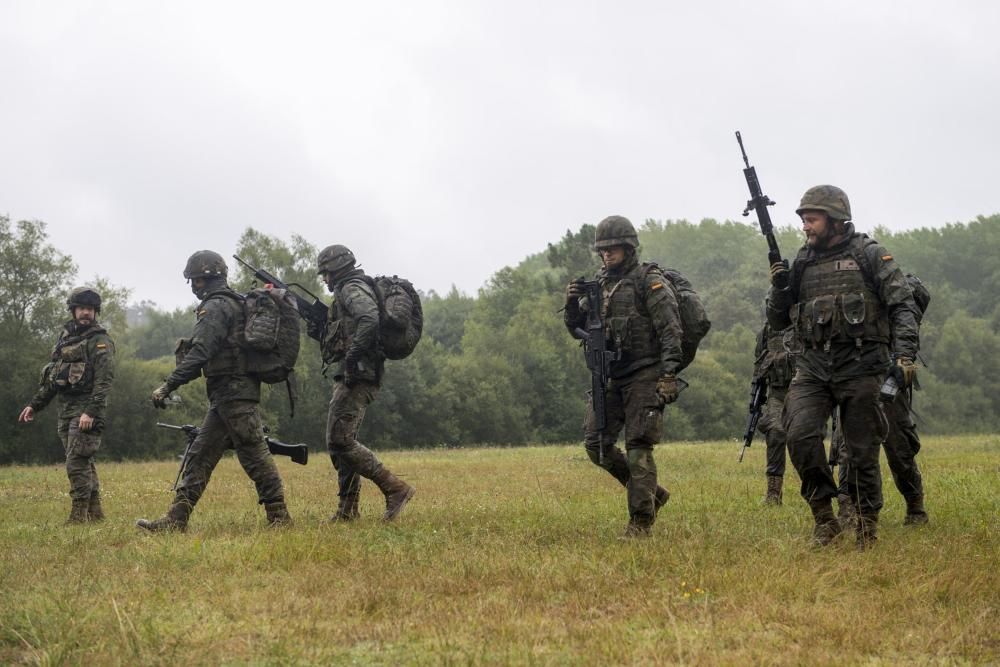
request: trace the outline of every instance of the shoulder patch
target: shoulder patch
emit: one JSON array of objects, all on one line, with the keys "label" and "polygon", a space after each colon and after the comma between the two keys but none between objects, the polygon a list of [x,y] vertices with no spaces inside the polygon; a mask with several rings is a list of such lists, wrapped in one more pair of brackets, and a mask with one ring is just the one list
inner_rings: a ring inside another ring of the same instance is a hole
[{"label": "shoulder patch", "polygon": [[891,261],[893,258],[893,256],[889,254],[885,254],[887,255],[884,255],[880,258],[884,261]]},{"label": "shoulder patch", "polygon": [[650,290],[655,290],[660,289],[664,287],[664,284],[661,282],[657,282],[650,286]]},{"label": "shoulder patch", "polygon": [[102,350],[107,348],[107,344],[105,343],[97,343],[96,346],[97,349],[101,349]]}]

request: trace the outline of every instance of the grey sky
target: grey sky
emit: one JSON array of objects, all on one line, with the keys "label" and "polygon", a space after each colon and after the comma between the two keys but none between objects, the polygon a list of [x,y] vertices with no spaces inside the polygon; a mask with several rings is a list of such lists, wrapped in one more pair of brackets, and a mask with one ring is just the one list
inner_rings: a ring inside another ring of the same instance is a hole
[{"label": "grey sky", "polygon": [[191,251],[208,247],[229,255],[247,225],[286,239],[298,232],[316,245],[347,243],[370,272],[404,274],[422,289],[473,291],[496,270],[540,250],[569,230],[616,212],[633,218],[738,219],[747,195],[733,130],[740,129],[780,224],[793,222],[796,199],[812,184],[831,181],[848,191],[859,228],[937,226],[1000,211],[1000,181],[995,164],[1000,147],[1000,2],[828,2],[757,0],[750,2],[401,2],[395,3],[3,2],[0,15],[0,213],[47,221],[55,245],[76,258],[82,279],[99,274],[163,306],[186,305],[191,298],[179,272]]}]

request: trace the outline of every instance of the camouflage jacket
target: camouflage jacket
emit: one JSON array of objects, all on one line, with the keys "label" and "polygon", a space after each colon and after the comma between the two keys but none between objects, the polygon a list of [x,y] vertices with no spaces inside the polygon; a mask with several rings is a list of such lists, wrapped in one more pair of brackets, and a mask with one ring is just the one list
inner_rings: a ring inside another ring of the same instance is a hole
[{"label": "camouflage jacket", "polygon": [[191,338],[180,341],[177,366],[165,382],[171,390],[193,381],[202,375],[206,376],[207,394],[212,404],[236,400],[260,401],[260,380],[246,374],[246,355],[239,344],[244,324],[244,310],[241,296],[227,287],[211,293],[196,308],[196,321]]},{"label": "camouflage jacket", "polygon": [[795,367],[795,363],[798,355],[788,351],[785,342],[786,333],[791,338],[795,333],[790,330],[773,333],[769,325],[765,324],[758,335],[756,344],[753,380],[764,378],[768,386],[769,392],[786,390],[790,383]]},{"label": "camouflage jacket", "polygon": [[62,407],[62,414],[76,416],[85,413],[98,421],[98,429],[103,422],[114,374],[114,342],[105,329],[96,323],[81,330],[73,320],[66,323],[52,352],[50,362],[43,368],[39,387],[29,405],[34,411],[41,411],[58,393]]},{"label": "camouflage jacket", "polygon": [[[611,351],[619,353],[620,359],[610,364],[610,375],[614,378],[621,378],[647,366],[658,365],[661,374],[676,374],[682,359],[681,345],[682,331],[676,295],[667,278],[654,266],[641,264],[633,257],[619,270],[612,273],[603,268],[596,276],[602,287],[601,319],[604,325],[606,341]],[[564,312],[564,322],[570,332],[585,326],[588,306],[586,298],[581,298],[578,302],[569,304]]]},{"label": "camouflage jacket", "polygon": [[826,382],[886,372],[890,352],[895,356],[914,358],[919,347],[918,310],[905,277],[890,254],[881,244],[854,230],[854,225],[848,222],[846,238],[835,246],[818,251],[803,245],[792,264],[790,286],[784,290],[771,289],[768,298],[768,323],[775,331],[795,327],[796,351],[802,351],[796,368]]},{"label": "camouflage jacket", "polygon": [[376,293],[371,280],[360,268],[350,273],[334,286],[334,298],[329,310],[329,318],[321,348],[324,364],[337,364],[334,380],[342,381],[349,367],[353,378],[379,384],[383,374],[385,357],[380,348],[379,341],[380,312]]}]

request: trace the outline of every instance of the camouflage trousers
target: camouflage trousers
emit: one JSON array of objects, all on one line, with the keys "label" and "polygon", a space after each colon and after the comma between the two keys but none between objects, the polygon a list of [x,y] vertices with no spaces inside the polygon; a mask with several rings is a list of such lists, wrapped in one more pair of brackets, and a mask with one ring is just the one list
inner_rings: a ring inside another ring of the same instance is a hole
[{"label": "camouflage trousers", "polygon": [[359,476],[372,479],[383,467],[376,455],[357,440],[357,434],[365,415],[367,408],[376,398],[380,389],[379,385],[372,382],[358,381],[349,387],[343,381],[338,381],[335,385],[328,412],[326,436],[328,450],[334,466],[338,473],[339,495],[343,496],[352,493],[356,493],[360,482]]},{"label": "camouflage trousers", "polygon": [[823,500],[835,497],[838,493],[823,443],[827,422],[835,407],[839,409],[845,446],[841,471],[846,477],[846,488],[850,496],[856,500],[858,512],[877,515],[883,504],[879,460],[879,447],[886,433],[886,423],[878,398],[880,385],[879,376],[864,376],[826,383],[800,371],[793,378],[785,403],[783,424],[787,434],[787,445],[792,462],[801,479],[801,496],[807,500]]},{"label": "camouflage trousers", "polygon": [[[660,440],[663,420],[663,407],[655,389],[660,370],[655,365],[638,370],[627,377],[609,380],[605,395],[607,424],[603,430],[597,429],[592,403],[588,398],[584,442],[590,460],[606,470],[626,488],[630,521],[644,525],[652,525],[656,516],[654,499],[657,483],[657,470],[653,454],[654,445]],[[625,454],[616,445],[619,435],[624,428]]]},{"label": "camouflage trousers", "polygon": [[[882,404],[888,424],[888,432],[883,447],[895,485],[901,495],[907,499],[914,499],[923,496],[922,476],[915,458],[920,449],[921,445],[912,416],[912,397],[909,391],[901,392],[892,403]],[[840,427],[834,430],[834,447],[839,447],[838,457],[840,493],[844,495],[849,494],[846,471],[846,450],[841,446],[843,439]]]},{"label": "camouflage trousers", "polygon": [[780,388],[770,388],[757,429],[764,434],[766,441],[766,475],[784,477],[786,465],[786,433],[782,424],[782,416],[787,390]]},{"label": "camouflage trousers", "polygon": [[200,427],[200,433],[191,445],[188,461],[174,501],[194,507],[204,492],[212,473],[223,455],[229,449],[234,449],[239,463],[255,485],[259,504],[284,501],[282,480],[266,444],[257,401],[235,400],[212,405]]},{"label": "camouflage trousers", "polygon": [[93,459],[101,444],[101,434],[93,431],[85,432],[79,429],[79,414],[71,415],[60,415],[57,431],[63,446],[66,458],[65,466],[70,485],[70,497],[75,500],[89,500],[93,492],[99,491],[99,480]]}]

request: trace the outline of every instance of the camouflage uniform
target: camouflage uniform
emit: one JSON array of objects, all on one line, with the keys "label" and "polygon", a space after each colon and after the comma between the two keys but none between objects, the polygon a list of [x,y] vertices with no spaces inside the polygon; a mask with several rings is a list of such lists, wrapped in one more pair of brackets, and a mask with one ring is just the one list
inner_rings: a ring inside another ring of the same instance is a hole
[{"label": "camouflage uniform", "polygon": [[320,273],[333,275],[327,284],[335,294],[321,346],[324,364],[336,366],[334,376],[335,383],[328,413],[326,440],[331,460],[338,474],[339,492],[339,506],[333,520],[351,520],[357,518],[360,477],[372,479],[386,497],[385,521],[394,519],[416,492],[413,487],[398,479],[385,467],[374,453],[357,440],[357,435],[368,407],[378,395],[384,370],[385,357],[379,346],[380,309],[372,280],[360,269],[355,269],[353,253],[343,246],[331,246],[321,251],[318,262]]},{"label": "camouflage uniform", "polygon": [[[682,332],[676,296],[667,279],[654,265],[640,264],[634,251],[629,253],[623,265],[613,272],[603,268],[596,276],[602,287],[602,318],[607,342],[621,357],[610,364],[609,379],[605,394],[607,423],[603,431],[597,428],[592,402],[588,399],[584,440],[587,453],[593,463],[605,469],[626,488],[630,527],[646,533],[653,524],[658,510],[670,495],[657,484],[657,471],[652,448],[661,439],[664,403],[657,390],[658,378],[676,375],[682,360],[681,344]],[[564,313],[564,323],[571,333],[587,324],[587,299],[569,300]],[[615,444],[623,428],[625,432],[625,455]],[[598,248],[602,231],[598,227]]]},{"label": "camouflage uniform", "polygon": [[[803,346],[786,400],[783,417],[790,457],[801,479],[801,496],[809,503],[817,523],[817,542],[826,543],[838,531],[830,503],[837,490],[823,445],[826,423],[835,406],[841,411],[845,439],[847,487],[862,520],[858,535],[859,547],[874,537],[876,523],[882,503],[878,450],[886,432],[885,419],[879,404],[880,379],[888,369],[890,348],[897,357],[914,358],[919,343],[913,296],[903,274],[885,248],[845,222],[843,239],[832,247],[816,249],[804,245],[792,264],[790,285],[782,289],[771,287],[768,306],[769,325],[778,330],[793,325]],[[832,190],[842,197],[847,212],[840,220],[851,217],[844,193],[832,186],[819,186],[806,192],[800,212],[823,207],[807,203],[812,193]]]},{"label": "camouflage uniform", "polygon": [[[191,512],[204,492],[212,473],[226,450],[235,449],[237,459],[255,485],[259,504],[264,504],[269,524],[281,524],[289,522],[281,478],[266,443],[259,411],[260,380],[247,374],[247,356],[239,343],[246,322],[242,297],[228,287],[225,281],[225,266],[222,262],[222,272],[214,277],[209,288],[197,295],[203,299],[196,310],[196,321],[191,339],[181,340],[179,362],[162,387],[154,393],[154,405],[158,395],[164,398],[176,389],[204,375],[210,407],[190,448],[186,467],[167,516],[154,521],[139,520],[138,525],[148,530],[185,529]],[[201,254],[208,250],[193,255],[189,263]],[[222,260],[214,252],[212,259]]]},{"label": "camouflage uniform", "polygon": [[[51,361],[43,371],[40,386],[29,405],[36,412],[41,411],[58,394],[60,405],[57,431],[66,454],[66,467],[74,509],[70,520],[103,519],[103,512],[100,506],[100,484],[93,458],[100,447],[108,397],[114,375],[114,343],[105,329],[96,323],[86,327],[80,327],[75,320],[67,322],[51,355]],[[91,431],[80,431],[79,420],[84,413],[95,419]]]},{"label": "camouflage uniform", "polygon": [[755,357],[754,380],[765,379],[767,386],[767,397],[757,429],[766,437],[766,462],[767,492],[765,498],[766,504],[781,504],[783,481],[786,464],[786,435],[781,419],[788,387],[794,371],[795,355],[789,352],[785,345],[785,332],[771,333],[770,327],[765,325],[758,336]]}]

